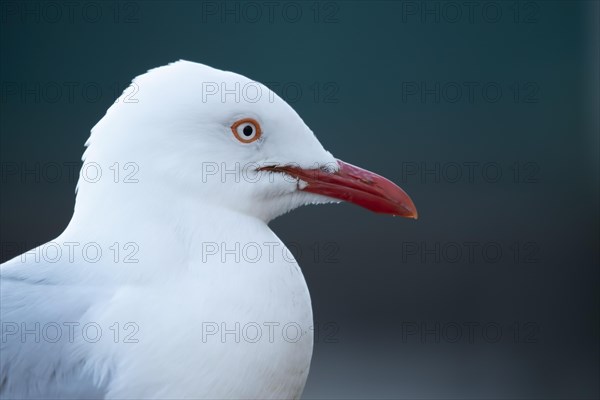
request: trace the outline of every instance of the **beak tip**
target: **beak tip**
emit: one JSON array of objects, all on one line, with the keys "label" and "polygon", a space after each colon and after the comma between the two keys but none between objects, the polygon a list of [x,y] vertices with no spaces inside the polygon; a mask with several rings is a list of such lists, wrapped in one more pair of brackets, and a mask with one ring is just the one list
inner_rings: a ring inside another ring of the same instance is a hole
[{"label": "beak tip", "polygon": [[408,195],[406,195],[407,199],[404,204],[401,208],[402,213],[399,215],[406,218],[411,219],[417,220],[419,217],[417,209],[412,200]]},{"label": "beak tip", "polygon": [[411,219],[418,220],[419,216],[417,211],[416,208],[410,208],[408,209],[403,209],[403,212],[396,215],[409,219]]},{"label": "beak tip", "polygon": [[419,217],[418,212],[416,208],[416,206],[415,208],[413,204],[412,213],[412,219],[417,220]]}]

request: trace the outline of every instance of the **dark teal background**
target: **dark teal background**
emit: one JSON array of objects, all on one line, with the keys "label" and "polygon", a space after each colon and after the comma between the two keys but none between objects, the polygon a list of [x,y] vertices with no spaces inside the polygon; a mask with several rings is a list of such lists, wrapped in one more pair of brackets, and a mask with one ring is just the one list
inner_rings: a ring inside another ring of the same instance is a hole
[{"label": "dark teal background", "polygon": [[[495,398],[597,398],[599,394],[599,161],[599,5],[592,1],[476,1],[473,15],[464,1],[394,1],[283,2],[268,16],[269,2],[195,2],[189,1],[85,2],[76,7],[61,3],[3,1],[0,17],[1,139],[1,259],[5,260],[57,236],[68,223],[73,207],[75,180],[67,177],[66,163],[78,162],[90,130],[133,76],[182,58],[233,71],[269,85],[291,103],[327,149],[339,158],[377,172],[400,184],[413,198],[421,214],[418,222],[380,216],[347,204],[303,208],[272,222],[273,230],[294,248],[311,290],[318,336],[305,398],[463,398],[467,396]],[[471,342],[463,337],[453,343],[447,329],[464,323],[503,328],[498,343],[478,333]],[[53,183],[41,171],[56,162],[64,175]],[[491,243],[503,253],[498,262],[480,253]],[[435,331],[422,339],[406,330],[416,326]],[[409,252],[416,247],[433,251],[423,259]],[[472,259],[464,254],[469,242],[479,249]],[[471,98],[465,91],[468,85],[477,88]],[[24,169],[37,169],[36,173],[20,176]],[[464,253],[452,258],[457,245]]]}]

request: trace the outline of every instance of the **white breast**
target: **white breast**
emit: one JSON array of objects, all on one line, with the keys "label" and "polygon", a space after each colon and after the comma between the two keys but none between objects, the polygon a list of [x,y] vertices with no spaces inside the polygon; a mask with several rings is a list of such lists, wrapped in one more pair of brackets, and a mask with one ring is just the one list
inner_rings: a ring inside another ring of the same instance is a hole
[{"label": "white breast", "polygon": [[132,323],[140,329],[133,337],[138,343],[117,343],[106,341],[89,348],[106,360],[107,353],[114,363],[114,378],[108,387],[108,398],[299,398],[307,378],[313,347],[312,312],[309,293],[300,269],[282,245],[271,260],[252,263],[242,258],[237,262],[226,262],[209,269],[197,259],[190,262],[189,273],[156,286],[124,287],[111,300],[109,306],[101,305],[90,311],[90,319],[97,320],[103,326]]}]

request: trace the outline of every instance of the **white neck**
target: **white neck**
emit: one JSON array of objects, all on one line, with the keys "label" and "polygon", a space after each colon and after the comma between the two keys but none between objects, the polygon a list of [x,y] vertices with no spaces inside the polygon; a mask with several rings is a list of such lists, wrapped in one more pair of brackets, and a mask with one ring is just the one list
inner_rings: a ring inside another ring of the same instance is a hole
[{"label": "white neck", "polygon": [[[98,266],[113,278],[130,281],[141,281],[179,277],[183,274],[203,274],[208,270],[242,270],[250,264],[254,274],[263,269],[265,273],[282,261],[296,265],[293,257],[264,221],[223,207],[203,203],[190,197],[172,195],[169,190],[161,190],[150,185],[118,183],[110,182],[87,183],[80,184],[74,215],[68,227],[57,240],[61,242],[78,239],[80,249],[87,243],[97,244],[102,250],[103,256]],[[259,251],[260,260],[255,260]],[[75,255],[82,255],[80,250]]]}]

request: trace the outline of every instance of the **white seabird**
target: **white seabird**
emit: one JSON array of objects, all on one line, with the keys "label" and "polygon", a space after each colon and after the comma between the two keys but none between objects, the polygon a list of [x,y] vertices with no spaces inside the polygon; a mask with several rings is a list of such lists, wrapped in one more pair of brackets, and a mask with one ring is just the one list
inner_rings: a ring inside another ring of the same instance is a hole
[{"label": "white seabird", "polygon": [[311,300],[302,273],[283,244],[267,225],[270,220],[301,205],[345,200],[377,212],[416,218],[416,208],[404,191],[384,178],[333,158],[289,105],[260,84],[240,75],[184,60],[139,75],[93,129],[84,154],[73,217],[64,232],[57,238],[0,266],[0,318],[2,325],[0,348],[0,398],[102,398],[111,399],[180,398],[299,398],[307,378],[313,347]]}]

